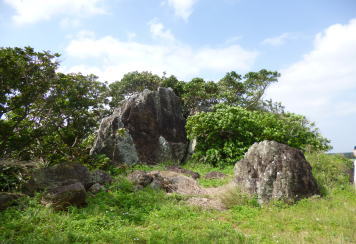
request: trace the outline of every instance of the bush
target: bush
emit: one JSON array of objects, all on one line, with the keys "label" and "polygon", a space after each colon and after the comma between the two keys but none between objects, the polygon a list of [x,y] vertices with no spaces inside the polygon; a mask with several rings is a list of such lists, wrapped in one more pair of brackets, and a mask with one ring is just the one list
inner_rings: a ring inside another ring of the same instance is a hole
[{"label": "bush", "polygon": [[21,161],[10,159],[6,159],[0,160],[0,191],[19,191],[24,183],[25,183],[31,178],[31,173],[41,165],[41,163],[33,161],[29,162]]},{"label": "bush", "polygon": [[318,184],[321,189],[323,195],[327,194],[331,191],[335,189],[342,189],[350,185],[350,177],[349,173],[352,169],[352,160],[350,160],[341,155],[332,155],[317,153],[312,153],[306,155],[307,160],[311,163],[312,169],[313,174],[316,179]]},{"label": "bush", "polygon": [[303,116],[290,113],[282,114],[277,114],[259,111],[250,111],[243,108],[223,105],[217,105],[212,112],[202,112],[188,118],[186,128],[189,139],[197,138],[197,144],[193,159],[216,166],[232,165],[242,158],[243,155],[253,143],[265,140],[273,140],[297,148],[304,150],[321,151],[330,149],[329,141],[320,135],[317,129]]}]

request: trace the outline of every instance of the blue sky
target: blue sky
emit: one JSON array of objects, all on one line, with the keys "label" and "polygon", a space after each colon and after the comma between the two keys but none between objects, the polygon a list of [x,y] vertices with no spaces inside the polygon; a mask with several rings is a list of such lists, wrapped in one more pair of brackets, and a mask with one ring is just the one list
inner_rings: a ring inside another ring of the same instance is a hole
[{"label": "blue sky", "polygon": [[227,72],[234,70],[241,74],[264,68],[281,72],[282,76],[279,82],[269,88],[266,96],[276,101],[281,101],[289,111],[305,115],[319,127],[323,135],[332,140],[334,152],[350,152],[356,144],[356,0],[300,0],[296,1],[274,0],[130,0],[0,0],[0,47],[31,46],[38,50],[48,50],[62,54],[60,72],[71,72],[94,73],[102,80],[112,81],[120,79],[124,73],[136,70],[140,71],[147,70],[161,75],[164,71],[186,81],[194,77],[202,77],[208,80],[218,80]]}]

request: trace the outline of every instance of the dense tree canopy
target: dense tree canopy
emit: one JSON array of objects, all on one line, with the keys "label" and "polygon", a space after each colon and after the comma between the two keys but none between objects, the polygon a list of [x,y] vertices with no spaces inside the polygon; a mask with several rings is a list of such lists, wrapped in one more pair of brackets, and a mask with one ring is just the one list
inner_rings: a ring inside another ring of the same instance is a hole
[{"label": "dense tree canopy", "polygon": [[265,139],[275,140],[304,150],[308,147],[320,150],[328,149],[328,141],[321,136],[311,123],[302,116],[286,113],[282,105],[269,100],[264,100],[263,96],[268,86],[277,81],[280,74],[274,71],[262,70],[241,75],[233,71],[226,74],[223,78],[216,82],[195,78],[187,82],[181,81],[174,76],[160,76],[147,72],[132,72],[125,74],[121,80],[111,83],[108,87],[105,83],[99,82],[95,75],[67,74],[56,72],[58,65],[57,59],[60,55],[47,52],[36,52],[30,47],[24,48],[0,48],[0,157],[16,157],[28,159],[39,156],[52,164],[64,160],[87,160],[91,135],[96,129],[101,118],[111,110],[117,107],[123,99],[145,89],[155,90],[159,87],[170,87],[181,98],[185,115],[188,119],[187,127],[190,138],[197,138],[199,142],[197,157],[216,164],[232,162],[239,158],[250,144]]},{"label": "dense tree canopy", "polygon": [[80,74],[66,74],[56,73],[57,63],[55,59],[60,55],[47,52],[36,52],[31,48],[0,48],[0,95],[0,157],[13,156],[27,159],[31,157],[41,157],[50,161],[66,157],[73,157],[73,152],[77,152],[81,143],[96,127],[103,111],[107,89],[106,85],[98,81],[94,75],[84,76]]},{"label": "dense tree canopy", "polygon": [[149,72],[133,72],[125,74],[121,80],[110,84],[110,94],[112,98],[111,106],[115,107],[122,99],[135,93],[143,91],[144,89],[155,90],[159,87],[171,87],[177,95],[182,99],[184,110],[186,117],[200,111],[208,111],[213,105],[221,103],[236,106],[241,106],[251,110],[269,110],[276,105],[272,102],[268,103],[262,99],[262,97],[266,89],[271,83],[276,82],[280,74],[277,72],[268,71],[263,69],[258,72],[250,72],[242,76],[233,71],[228,73],[218,82],[206,81],[201,78],[194,78],[188,82],[179,81],[176,77],[172,76],[168,77],[155,75]]}]

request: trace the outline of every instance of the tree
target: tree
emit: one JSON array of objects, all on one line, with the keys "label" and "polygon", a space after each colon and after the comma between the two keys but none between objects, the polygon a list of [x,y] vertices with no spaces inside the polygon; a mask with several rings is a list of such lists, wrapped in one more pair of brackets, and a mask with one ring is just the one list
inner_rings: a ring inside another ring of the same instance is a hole
[{"label": "tree", "polygon": [[0,121],[0,157],[18,157],[24,159],[28,159],[32,157],[41,157],[51,162],[57,160],[70,157],[72,158],[82,152],[81,143],[97,126],[103,114],[106,100],[107,85],[97,81],[97,77],[92,75],[86,76],[79,74],[67,74],[55,73],[58,65],[55,59],[60,55],[47,52],[36,52],[31,48],[0,48],[0,77],[1,85],[0,110],[1,114]]},{"label": "tree", "polygon": [[20,150],[34,138],[38,136],[38,131],[33,128],[33,121],[29,120],[29,115],[33,110],[33,104],[41,100],[49,89],[51,80],[55,77],[55,71],[58,65],[56,58],[60,55],[47,52],[35,52],[30,46],[23,49],[19,48],[0,48],[0,157],[8,153],[16,148]]},{"label": "tree", "polygon": [[87,153],[85,148],[81,145],[86,138],[97,128],[98,123],[105,113],[105,109],[107,90],[106,84],[98,81],[96,76],[92,75],[85,76],[81,74],[66,74],[58,73],[56,78],[52,82],[50,90],[42,101],[35,104],[36,110],[32,113],[33,118],[37,118],[37,122],[36,126],[42,130],[42,137],[38,143],[30,145],[36,156],[49,159],[49,161],[54,161],[63,158],[63,157],[73,159],[83,156]]},{"label": "tree", "polygon": [[279,73],[274,71],[268,71],[263,69],[258,72],[250,72],[244,75],[243,79],[242,76],[233,71],[228,73],[218,82],[219,88],[219,98],[221,102],[228,105],[244,107],[250,110],[258,110],[263,109],[264,105],[262,98],[268,86],[272,83],[278,81]]},{"label": "tree", "polygon": [[162,78],[157,75],[155,75],[150,72],[142,72],[134,71],[136,72],[131,72],[124,75],[122,79],[119,81],[114,82],[109,85],[110,90],[110,94],[109,94],[112,98],[111,103],[110,101],[110,106],[114,108],[117,107],[118,103],[126,97],[133,95],[134,93],[141,92],[145,89],[153,90],[157,90],[160,85]]}]

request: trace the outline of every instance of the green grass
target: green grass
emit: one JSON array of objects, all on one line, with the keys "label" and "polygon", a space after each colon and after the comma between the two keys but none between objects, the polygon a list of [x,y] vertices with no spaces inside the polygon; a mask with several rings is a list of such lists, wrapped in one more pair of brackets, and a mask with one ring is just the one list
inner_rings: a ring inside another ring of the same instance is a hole
[{"label": "green grass", "polygon": [[[102,192],[88,198],[88,206],[84,208],[71,208],[66,212],[56,212],[39,204],[39,197],[23,199],[19,206],[12,207],[0,213],[0,243],[356,243],[356,192],[347,182],[345,171],[351,165],[340,156],[320,155],[307,155],[313,167],[314,175],[325,191],[323,196],[306,199],[300,201],[293,205],[277,202],[261,207],[246,197],[241,203],[232,201],[242,195],[235,193],[230,198],[229,211],[202,210],[196,207],[187,206],[184,201],[185,197],[178,195],[169,195],[148,188],[140,191],[135,191],[131,184],[120,175],[115,176],[115,181],[109,188],[109,192]],[[223,170],[191,163],[183,167],[199,172],[202,176],[207,172],[214,170],[221,171],[231,176],[233,170],[232,166]],[[200,179],[200,183],[206,186],[212,186],[222,184],[213,180]],[[142,169],[151,170],[146,166],[138,166]],[[155,167],[155,169],[163,169],[164,165]]]}]

